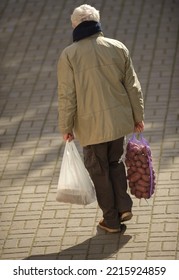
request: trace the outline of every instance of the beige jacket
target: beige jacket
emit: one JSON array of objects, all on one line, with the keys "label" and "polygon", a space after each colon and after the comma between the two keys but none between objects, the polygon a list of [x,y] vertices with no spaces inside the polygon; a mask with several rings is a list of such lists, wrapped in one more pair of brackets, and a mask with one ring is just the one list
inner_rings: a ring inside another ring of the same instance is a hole
[{"label": "beige jacket", "polygon": [[134,128],[134,123],[142,121],[144,116],[144,110],[143,97],[140,84],[135,73],[127,48],[120,42],[116,40],[104,37],[102,33],[99,33],[74,43],[64,49],[59,59],[58,66],[58,91],[59,113],[59,127],[62,134],[69,133],[73,131],[82,146],[110,141],[114,140],[133,132]]}]

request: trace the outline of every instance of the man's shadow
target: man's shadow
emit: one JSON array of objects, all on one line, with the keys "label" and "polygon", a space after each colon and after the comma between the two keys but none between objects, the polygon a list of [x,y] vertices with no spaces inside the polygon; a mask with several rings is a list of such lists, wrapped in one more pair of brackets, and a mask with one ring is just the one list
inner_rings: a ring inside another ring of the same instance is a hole
[{"label": "man's shadow", "polygon": [[124,235],[125,229],[126,231],[126,226],[122,224],[122,231],[119,233],[107,233],[102,230],[98,228],[97,227],[97,232],[96,236],[93,237],[86,240],[82,243],[78,244],[74,246],[61,251],[49,254],[41,255],[33,255],[26,258],[24,259],[29,260],[84,260],[98,260],[107,259],[113,256],[131,239],[131,235]]}]

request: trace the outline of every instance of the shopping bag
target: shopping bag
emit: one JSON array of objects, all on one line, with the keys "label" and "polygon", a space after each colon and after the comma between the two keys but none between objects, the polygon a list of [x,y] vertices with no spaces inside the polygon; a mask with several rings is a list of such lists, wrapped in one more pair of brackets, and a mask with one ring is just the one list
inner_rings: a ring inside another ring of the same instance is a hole
[{"label": "shopping bag", "polygon": [[137,139],[135,134],[130,138],[128,142],[126,147],[125,162],[127,170],[127,178],[129,182],[129,186],[131,193],[132,194],[136,197],[140,199],[141,198],[149,199],[152,195],[154,193],[155,185],[156,185],[155,180],[155,173],[152,162],[152,155],[150,147],[148,141],[143,137],[142,132],[139,136],[139,139]]},{"label": "shopping bag", "polygon": [[74,141],[68,142],[67,140],[65,147],[59,176],[57,193],[56,200],[59,202],[84,205],[90,204],[96,200],[96,196],[94,186],[92,181],[77,149],[75,145]]}]

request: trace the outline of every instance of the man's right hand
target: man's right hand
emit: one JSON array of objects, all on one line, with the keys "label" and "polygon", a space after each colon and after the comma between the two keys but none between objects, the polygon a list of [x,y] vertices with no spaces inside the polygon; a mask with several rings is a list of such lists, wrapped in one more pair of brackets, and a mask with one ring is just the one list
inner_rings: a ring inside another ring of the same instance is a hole
[{"label": "man's right hand", "polygon": [[69,141],[69,142],[73,140],[74,138],[74,137],[73,133],[66,133],[68,134],[64,134],[63,137],[64,141]]}]

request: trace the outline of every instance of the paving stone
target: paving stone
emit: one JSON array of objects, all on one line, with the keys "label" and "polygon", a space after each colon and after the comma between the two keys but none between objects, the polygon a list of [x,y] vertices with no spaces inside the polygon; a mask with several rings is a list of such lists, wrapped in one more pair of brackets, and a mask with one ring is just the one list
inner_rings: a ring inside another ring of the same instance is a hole
[{"label": "paving stone", "polygon": [[161,251],[162,249],[162,242],[149,242],[148,249],[150,251],[156,251],[154,252],[158,251]]}]

